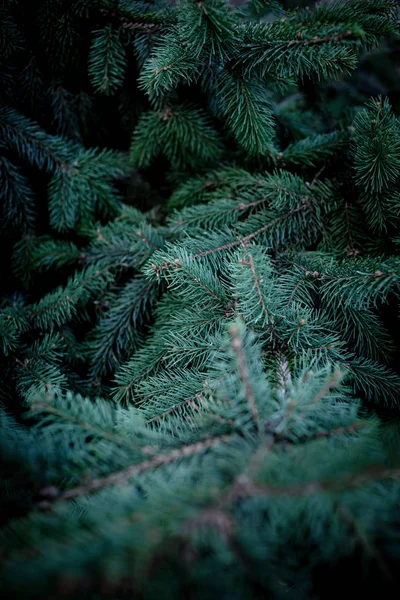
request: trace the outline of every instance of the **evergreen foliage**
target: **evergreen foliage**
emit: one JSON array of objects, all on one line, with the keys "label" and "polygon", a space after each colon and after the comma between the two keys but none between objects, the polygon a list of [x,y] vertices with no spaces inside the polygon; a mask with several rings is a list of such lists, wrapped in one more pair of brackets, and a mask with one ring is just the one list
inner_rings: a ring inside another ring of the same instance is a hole
[{"label": "evergreen foliage", "polygon": [[137,0],[5,1],[0,9],[0,188],[3,256],[0,337],[2,354],[0,423],[1,589],[14,598],[160,598],[322,598],[343,590],[350,576],[360,593],[375,591],[387,597],[398,583],[399,558],[400,388],[398,319],[400,288],[399,220],[400,128],[396,98],[385,97],[385,71],[365,93],[360,84],[365,63],[395,53],[399,10],[392,0],[335,0],[292,11],[274,0],[250,0],[238,8],[223,0]]}]

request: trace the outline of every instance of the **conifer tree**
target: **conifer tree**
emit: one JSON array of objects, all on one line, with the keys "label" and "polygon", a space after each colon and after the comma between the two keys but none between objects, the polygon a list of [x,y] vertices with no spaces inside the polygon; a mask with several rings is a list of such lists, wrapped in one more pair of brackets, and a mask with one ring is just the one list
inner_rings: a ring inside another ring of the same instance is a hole
[{"label": "conifer tree", "polygon": [[237,8],[224,0],[134,1],[130,0],[4,1],[1,8],[0,175],[4,254],[0,333],[2,353],[0,432],[2,525],[0,587],[13,597],[154,598],[320,598],[342,589],[349,577],[363,590],[388,594],[397,583],[400,456],[398,334],[400,275],[399,233],[400,124],[390,100],[378,89],[364,94],[358,82],[363,62],[395,45],[399,12],[393,0],[335,0],[292,11],[272,0],[250,0]]}]

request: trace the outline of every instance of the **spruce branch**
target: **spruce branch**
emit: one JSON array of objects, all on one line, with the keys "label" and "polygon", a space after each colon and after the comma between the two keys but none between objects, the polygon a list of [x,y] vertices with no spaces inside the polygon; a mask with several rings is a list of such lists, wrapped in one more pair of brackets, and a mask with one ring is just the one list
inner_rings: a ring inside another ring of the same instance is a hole
[{"label": "spruce branch", "polygon": [[336,507],[336,511],[339,517],[345,521],[360,543],[365,550],[367,556],[369,556],[372,560],[376,562],[383,576],[386,581],[393,581],[393,576],[389,568],[380,552],[374,545],[373,541],[369,539],[367,533],[363,529],[360,523],[351,513],[348,508],[347,508],[339,504]]},{"label": "spruce branch", "polygon": [[397,480],[400,476],[400,470],[396,469],[384,468],[380,466],[371,466],[364,470],[341,478],[325,480],[312,481],[302,485],[288,485],[284,486],[266,485],[257,484],[249,481],[247,477],[240,478],[235,489],[232,492],[233,499],[248,497],[273,496],[309,497],[318,494],[330,494],[334,495],[338,493],[353,489],[357,489],[366,485],[381,481],[390,480]]},{"label": "spruce branch", "polygon": [[390,94],[393,106],[377,93],[393,89],[393,40],[399,11],[392,0],[336,0],[287,11],[274,0],[252,0],[240,8],[222,0],[180,0],[167,7],[164,0],[75,0],[71,3],[45,0],[39,4],[7,0],[0,9],[0,48],[6,58],[0,70],[0,198],[2,205],[4,258],[1,267],[4,290],[0,301],[1,387],[6,405],[19,419],[0,409],[2,590],[11,597],[52,598],[66,593],[97,600],[105,594],[151,598],[167,587],[178,597],[250,597],[323,596],[333,567],[338,590],[350,573],[363,595],[361,565],[369,565],[366,588],[396,576],[400,449],[398,420],[400,379],[396,364],[398,338],[394,325],[399,306],[399,126],[396,95]]},{"label": "spruce branch", "polygon": [[245,395],[251,415],[257,430],[260,428],[260,419],[254,395],[248,375],[246,361],[243,352],[243,347],[238,326],[234,325],[230,329],[231,340],[232,346],[236,355],[240,377],[245,389]]},{"label": "spruce branch", "polygon": [[231,249],[240,245],[245,245],[251,240],[258,236],[267,231],[288,218],[293,215],[303,211],[311,207],[311,202],[304,202],[304,203],[291,211],[282,216],[278,217],[271,222],[258,229],[258,230],[247,235],[240,239],[218,247],[195,254],[192,258],[197,258],[207,256],[219,252]]},{"label": "spruce branch", "polygon": [[92,84],[97,92],[108,94],[114,93],[122,84],[125,73],[126,63],[125,48],[120,38],[120,34],[109,25],[102,30],[93,31],[93,38],[89,60],[89,74]]},{"label": "spruce branch", "polygon": [[61,502],[84,495],[90,494],[109,486],[118,486],[125,485],[131,479],[139,474],[165,466],[171,463],[203,452],[229,440],[231,436],[225,435],[199,442],[176,449],[166,454],[161,454],[153,458],[131,466],[121,471],[112,474],[101,479],[96,479],[61,493],[57,498],[57,502]]},{"label": "spruce branch", "polygon": [[59,137],[47,135],[38,125],[17,112],[14,108],[2,107],[0,110],[0,130],[3,144],[16,148],[21,157],[27,159],[40,168],[44,168],[51,172],[56,168],[63,172],[67,172],[73,175],[73,168],[69,166],[68,159],[75,147]]}]

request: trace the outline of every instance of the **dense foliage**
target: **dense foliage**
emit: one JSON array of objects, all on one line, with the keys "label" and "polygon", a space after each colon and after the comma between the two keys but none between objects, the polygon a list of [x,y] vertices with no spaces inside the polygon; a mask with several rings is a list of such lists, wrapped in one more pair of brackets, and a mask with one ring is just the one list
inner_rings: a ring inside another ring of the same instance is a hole
[{"label": "dense foliage", "polygon": [[337,0],[293,11],[271,0],[251,0],[236,8],[223,0],[138,1],[128,0],[5,0],[0,7],[0,185],[3,259],[0,334],[2,353],[0,431],[2,528],[0,532],[1,588],[14,597],[134,598],[319,598],[341,592],[350,578],[360,591],[387,593],[396,585],[400,547],[399,293],[400,289],[400,123],[396,115],[399,98],[385,96],[395,71],[398,8],[393,0]]}]

